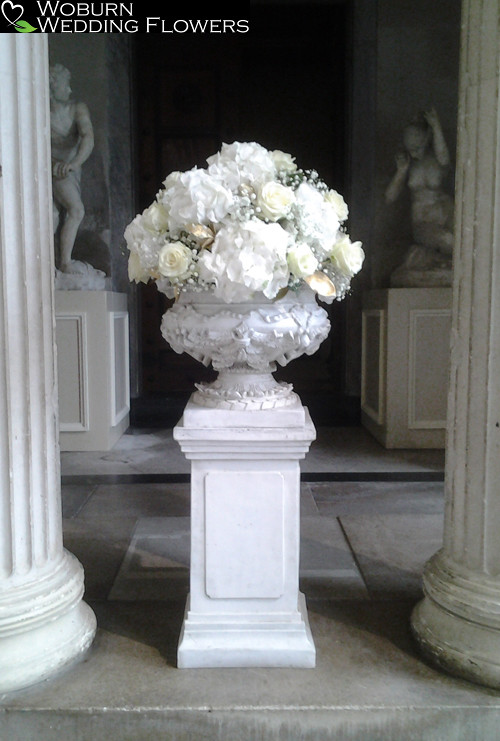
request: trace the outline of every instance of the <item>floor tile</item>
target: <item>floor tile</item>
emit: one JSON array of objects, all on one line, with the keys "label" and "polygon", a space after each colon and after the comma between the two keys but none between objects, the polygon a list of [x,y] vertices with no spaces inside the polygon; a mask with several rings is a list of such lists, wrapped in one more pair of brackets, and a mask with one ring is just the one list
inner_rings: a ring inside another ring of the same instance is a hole
[{"label": "floor tile", "polygon": [[116,513],[112,516],[108,516],[84,519],[79,517],[63,520],[63,538],[64,546],[80,561],[84,570],[86,599],[106,599],[111,588],[130,543],[136,519]]},{"label": "floor tile", "polygon": [[300,498],[301,516],[303,517],[309,515],[318,515],[318,509],[312,490],[310,483],[302,483],[300,487]]},{"label": "floor tile", "polygon": [[[63,506],[66,512],[66,517],[74,517],[78,515],[83,518],[106,516],[111,516],[117,513],[136,517],[145,516],[173,517],[178,516],[188,516],[190,512],[190,484],[164,483],[156,484],[142,483],[140,484],[116,484],[88,487],[76,485],[65,485],[63,491]],[[309,483],[302,483],[300,490],[301,515],[318,515],[318,508]]]},{"label": "floor tile", "polygon": [[161,600],[159,601],[177,600],[187,597],[189,586],[190,540],[190,517],[141,517],[137,523],[129,547],[108,597],[111,600],[138,601]]},{"label": "floor tile", "polygon": [[77,516],[82,508],[92,495],[96,486],[65,484],[61,486],[62,510],[63,518],[67,518],[69,519]]},{"label": "floor tile", "polygon": [[368,599],[368,593],[362,577],[337,519],[319,516],[303,516],[301,520],[300,573],[300,587],[309,599]]},{"label": "floor tile", "polygon": [[323,514],[333,516],[367,514],[419,514],[442,513],[444,509],[444,484],[439,482],[323,482],[310,484],[312,494],[319,512]]},{"label": "floor tile", "polygon": [[[190,519],[181,517],[143,517],[138,520],[130,544],[109,594],[110,600],[176,600],[187,596],[189,577],[190,549]],[[362,578],[337,520],[332,518],[308,515],[301,519],[301,558],[300,573],[301,589],[312,599],[368,599],[368,594]]]},{"label": "floor tile", "polygon": [[444,466],[444,450],[416,449],[409,450],[386,449],[362,427],[317,427],[317,437],[301,465],[302,472],[315,471],[332,472],[336,471],[365,472],[407,472],[442,471]]},{"label": "floor tile", "polygon": [[143,516],[156,516],[165,517],[188,516],[190,512],[189,485],[181,484],[144,484],[100,485],[95,488],[92,496],[78,514],[80,518],[112,517],[117,514],[137,518]]},{"label": "floor tile", "polygon": [[[444,450],[387,450],[362,427],[317,427],[316,438],[301,465],[302,472],[332,472],[336,471],[367,472],[407,472],[442,471],[444,466]],[[61,467],[63,475],[114,474],[131,473],[190,473],[190,463],[186,460],[173,436],[173,429],[141,430],[130,428],[109,452],[76,452],[66,451],[61,453]]]},{"label": "floor tile", "polygon": [[443,518],[441,514],[402,515],[398,514],[371,514],[369,515],[347,515],[340,518],[341,524],[351,546],[371,596],[375,598],[392,598],[419,599],[422,594],[422,574],[425,563],[442,545]]},{"label": "floor tile", "polygon": [[84,452],[62,451],[61,456],[61,471],[63,475],[114,474],[133,473],[156,473],[160,472],[189,473],[190,465],[182,453],[178,444],[173,438],[172,429],[158,430],[135,430],[131,429],[121,437],[111,451]]}]

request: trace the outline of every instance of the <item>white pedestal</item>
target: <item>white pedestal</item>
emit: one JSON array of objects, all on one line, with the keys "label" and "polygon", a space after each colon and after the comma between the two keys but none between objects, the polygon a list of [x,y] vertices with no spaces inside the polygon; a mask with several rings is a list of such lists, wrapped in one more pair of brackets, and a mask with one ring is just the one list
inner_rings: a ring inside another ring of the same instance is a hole
[{"label": "white pedestal", "polygon": [[445,442],[449,373],[452,288],[395,288],[365,292],[363,299],[362,322],[362,389],[361,398],[362,424],[387,448],[445,448]]},{"label": "white pedestal", "polygon": [[58,365],[60,445],[62,451],[90,451],[111,449],[129,425],[130,396],[129,389],[129,342],[127,300],[126,295],[107,291],[55,291]]},{"label": "white pedestal", "polygon": [[190,401],[181,420],[174,430],[174,436],[191,464],[191,550],[190,593],[178,649],[178,667],[183,668],[206,667],[315,667],[315,649],[308,623],[305,599],[298,589],[300,532],[300,475],[299,460],[303,458],[315,436],[315,430],[306,409],[298,402],[297,407],[263,411],[226,411],[201,407]]}]

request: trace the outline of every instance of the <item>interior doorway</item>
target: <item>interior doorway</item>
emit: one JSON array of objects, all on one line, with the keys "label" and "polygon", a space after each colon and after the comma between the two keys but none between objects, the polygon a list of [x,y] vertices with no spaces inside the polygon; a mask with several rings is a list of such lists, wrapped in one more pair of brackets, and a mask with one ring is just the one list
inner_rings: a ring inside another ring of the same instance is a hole
[{"label": "interior doorway", "polygon": [[[345,194],[347,149],[346,113],[349,97],[348,40],[348,3],[252,4],[249,34],[192,35],[137,34],[134,39],[136,90],[136,124],[137,212],[144,210],[153,200],[168,172],[206,166],[206,158],[217,151],[223,142],[256,141],[269,149],[279,149],[292,153],[301,168],[314,168],[329,185]],[[177,355],[160,335],[160,321],[170,302],[152,285],[139,285],[141,348],[141,398],[134,400],[132,412],[135,425],[176,424],[196,381],[210,380],[215,374],[187,355]],[[342,394],[344,308],[342,301],[327,307],[332,321],[332,333],[315,355],[299,358],[275,374],[279,380],[291,381],[317,424],[349,424],[358,422],[357,401]]]}]

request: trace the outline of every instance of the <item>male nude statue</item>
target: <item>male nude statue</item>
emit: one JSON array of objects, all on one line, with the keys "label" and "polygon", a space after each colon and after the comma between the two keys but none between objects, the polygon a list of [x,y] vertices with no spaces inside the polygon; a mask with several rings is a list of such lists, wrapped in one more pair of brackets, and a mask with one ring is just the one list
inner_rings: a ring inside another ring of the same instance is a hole
[{"label": "male nude statue", "polygon": [[81,167],[91,154],[94,146],[94,137],[92,124],[87,106],[83,103],[71,101],[70,73],[64,66],[57,64],[50,68],[51,145],[52,153],[52,171],[54,208],[54,231],[59,226],[60,210],[64,211],[64,217],[60,231],[60,243],[59,270],[66,273],[80,272],[81,263],[71,259],[77,232],[85,213],[80,193]]}]

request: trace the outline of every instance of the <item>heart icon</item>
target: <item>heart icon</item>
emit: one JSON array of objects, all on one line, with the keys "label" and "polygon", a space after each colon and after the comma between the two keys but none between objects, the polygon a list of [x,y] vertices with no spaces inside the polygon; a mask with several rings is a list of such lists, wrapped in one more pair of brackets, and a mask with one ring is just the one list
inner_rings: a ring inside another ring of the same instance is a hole
[{"label": "heart icon", "polygon": [[1,7],[2,13],[7,21],[12,24],[15,25],[18,20],[20,19],[23,14],[24,10],[23,6],[19,5],[15,5],[9,0],[3,0]]}]

